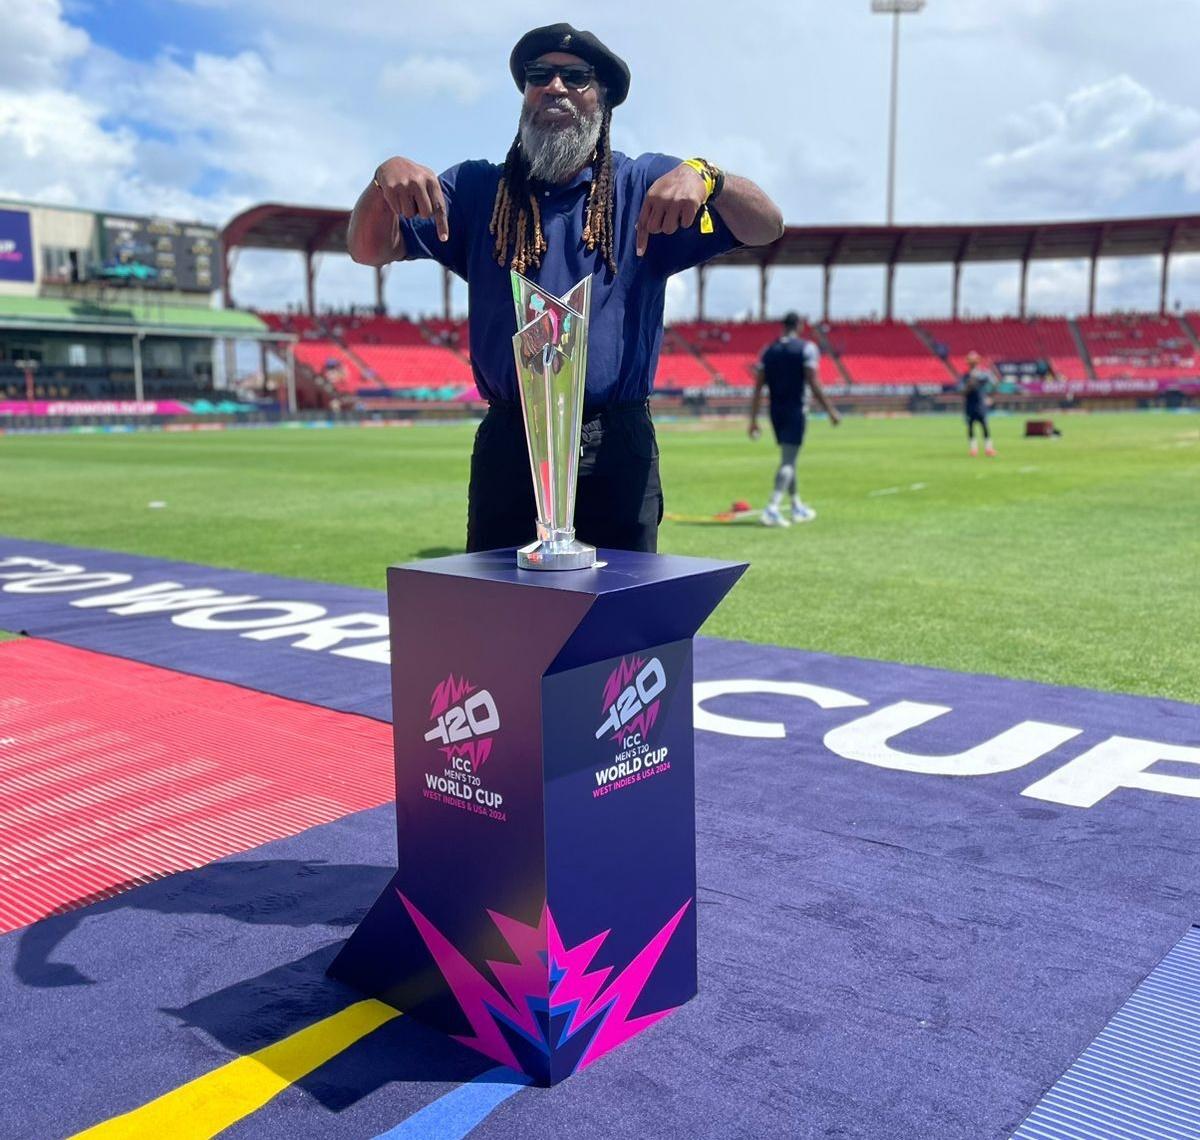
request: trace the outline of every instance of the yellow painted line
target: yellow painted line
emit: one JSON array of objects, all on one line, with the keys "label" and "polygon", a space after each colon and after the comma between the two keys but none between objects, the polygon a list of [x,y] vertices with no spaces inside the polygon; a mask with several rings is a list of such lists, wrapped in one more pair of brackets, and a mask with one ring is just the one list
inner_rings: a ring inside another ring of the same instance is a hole
[{"label": "yellow painted line", "polygon": [[188,1140],[214,1136],[265,1105],[279,1093],[384,1024],[401,1015],[395,1008],[375,1000],[365,999],[274,1044],[230,1062],[130,1112],[107,1120],[77,1134],[77,1138],[112,1140],[132,1138]]}]

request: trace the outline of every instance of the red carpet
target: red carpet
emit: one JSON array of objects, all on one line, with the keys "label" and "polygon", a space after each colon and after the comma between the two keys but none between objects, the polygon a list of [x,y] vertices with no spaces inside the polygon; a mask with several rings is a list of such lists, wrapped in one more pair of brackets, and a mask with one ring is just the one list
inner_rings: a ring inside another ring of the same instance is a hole
[{"label": "red carpet", "polygon": [[394,796],[390,725],[109,656],[33,639],[0,646],[0,934],[180,870],[200,867],[212,861],[385,802]]}]

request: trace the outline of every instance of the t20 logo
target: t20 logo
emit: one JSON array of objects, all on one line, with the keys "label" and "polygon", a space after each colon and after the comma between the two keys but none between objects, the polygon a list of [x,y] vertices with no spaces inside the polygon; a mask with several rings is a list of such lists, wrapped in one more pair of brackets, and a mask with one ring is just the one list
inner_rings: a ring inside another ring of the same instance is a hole
[{"label": "t20 logo", "polygon": [[426,741],[440,740],[444,743],[457,743],[498,730],[500,726],[499,715],[493,698],[488,690],[481,690],[468,697],[461,705],[454,706],[438,717],[436,725],[424,735]]},{"label": "t20 logo", "polygon": [[490,735],[498,731],[501,725],[499,713],[494,699],[487,689],[479,689],[464,678],[451,675],[436,687],[430,701],[430,718],[435,724],[423,735],[426,742],[441,742],[440,750],[448,757],[468,756],[473,769],[478,769],[490,754],[492,743]]},{"label": "t20 logo", "polygon": [[659,708],[659,698],[666,688],[665,670],[657,657],[647,662],[638,656],[631,659],[623,659],[606,683],[602,700],[605,717],[594,735],[598,740],[608,732],[615,740],[626,730],[640,733],[643,739],[656,720]]}]

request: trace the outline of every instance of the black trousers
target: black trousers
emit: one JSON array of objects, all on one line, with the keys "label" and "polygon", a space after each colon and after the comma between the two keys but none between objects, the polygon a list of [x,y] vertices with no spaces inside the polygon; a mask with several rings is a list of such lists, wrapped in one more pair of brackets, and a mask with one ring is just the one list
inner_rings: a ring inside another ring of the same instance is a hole
[{"label": "black trousers", "polygon": [[[575,520],[576,538],[599,548],[655,552],[663,509],[658,446],[647,402],[619,405],[584,415]],[[492,404],[477,431],[472,455],[468,503],[467,552],[526,545],[536,539],[536,506],[522,414],[518,404]]]},{"label": "black trousers", "polygon": [[968,435],[970,439],[974,439],[974,426],[977,422],[981,426],[983,438],[990,439],[990,433],[986,411],[982,408],[967,406],[965,413]]}]

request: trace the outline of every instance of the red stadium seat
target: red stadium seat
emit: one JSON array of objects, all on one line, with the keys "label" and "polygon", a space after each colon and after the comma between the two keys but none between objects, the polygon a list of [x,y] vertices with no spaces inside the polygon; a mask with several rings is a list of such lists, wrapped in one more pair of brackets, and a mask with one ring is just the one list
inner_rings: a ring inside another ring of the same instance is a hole
[{"label": "red stadium seat", "polygon": [[464,347],[466,343],[466,322],[427,321],[424,328],[406,319],[371,316],[322,315],[316,318],[302,315],[267,313],[258,314],[271,329],[294,333],[302,337],[296,344],[296,359],[330,382],[338,392],[349,393],[382,388],[431,388],[468,385],[473,392],[473,372],[465,358],[451,348],[435,343],[452,330]]},{"label": "red stadium seat", "polygon": [[318,328],[316,318],[301,314],[262,312],[255,313],[271,330],[292,333],[303,338],[315,338],[320,339],[322,335]]},{"label": "red stadium seat", "polygon": [[949,321],[921,321],[921,326],[933,342],[944,345],[955,373],[960,374],[966,371],[966,353],[978,350],[986,365],[993,368],[998,361],[1021,362],[1048,361],[1057,375],[1065,379],[1085,379],[1087,375],[1085,363],[1079,354],[1067,320],[1063,318],[1038,317],[1025,319],[1013,318]]},{"label": "red stadium seat", "polygon": [[714,378],[701,361],[692,353],[685,351],[668,351],[664,348],[660,354],[654,385],[655,389],[702,388],[713,386]]},{"label": "red stadium seat", "polygon": [[1200,366],[1194,345],[1177,319],[1155,315],[1131,314],[1078,319],[1077,323],[1091,357],[1095,373],[1098,379],[1137,378],[1170,379],[1200,376]]},{"label": "red stadium seat", "polygon": [[[667,331],[668,337],[674,337],[701,354],[709,367],[724,383],[737,387],[753,386],[753,369],[764,348],[780,336],[782,327],[778,321],[767,322],[692,322],[672,325]],[[841,377],[835,361],[822,354],[817,376],[825,384],[840,383]],[[811,328],[805,326],[800,333],[808,339],[819,340]],[[707,382],[711,384],[714,380],[710,376]]]},{"label": "red stadium seat", "polygon": [[423,343],[419,345],[377,345],[355,344],[354,352],[372,371],[378,378],[378,386],[390,388],[410,388],[473,384],[473,374],[469,363],[451,349]]},{"label": "red stadium seat", "polygon": [[333,341],[302,341],[295,344],[295,355],[297,362],[307,366],[316,374],[325,378],[340,392],[351,393],[361,388],[374,386],[363,375],[357,364]]},{"label": "red stadium seat", "polygon": [[909,325],[896,322],[848,322],[829,324],[826,336],[831,348],[841,360],[855,383],[876,385],[949,384],[952,378],[944,365],[930,350]]},{"label": "red stadium seat", "polygon": [[331,321],[335,333],[348,344],[356,346],[365,344],[386,345],[425,345],[429,341],[418,325],[408,320],[383,317],[364,318],[340,318]]}]

